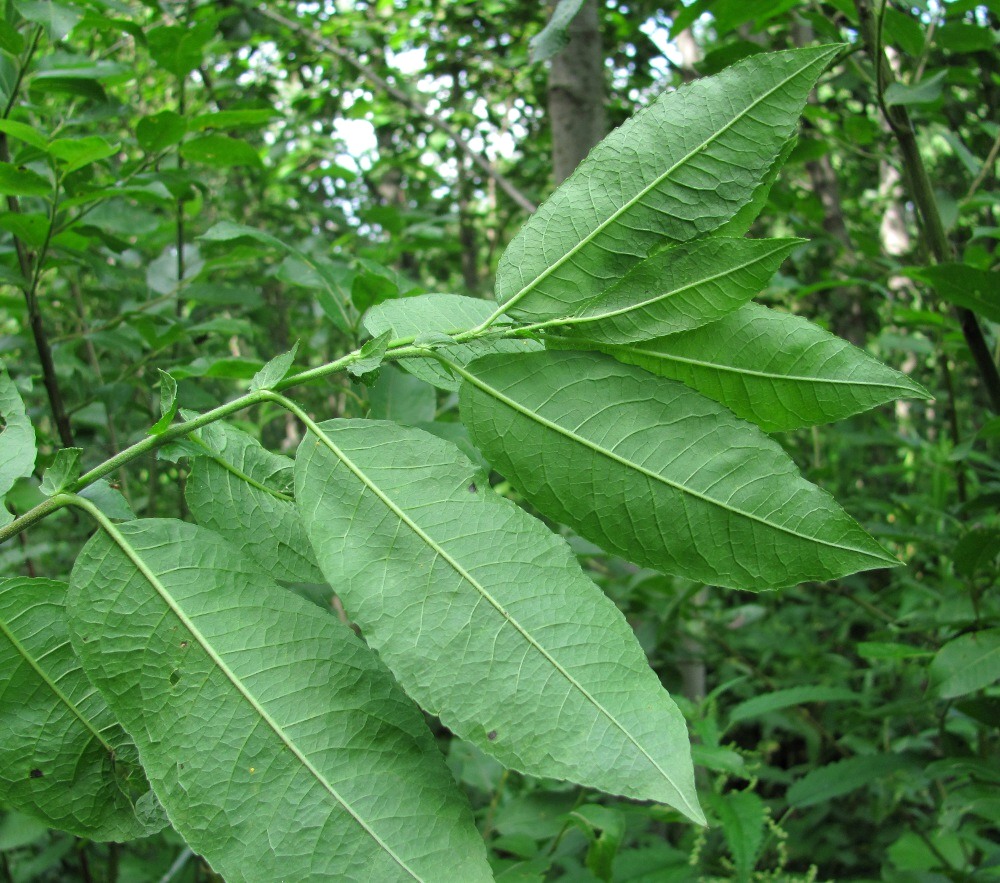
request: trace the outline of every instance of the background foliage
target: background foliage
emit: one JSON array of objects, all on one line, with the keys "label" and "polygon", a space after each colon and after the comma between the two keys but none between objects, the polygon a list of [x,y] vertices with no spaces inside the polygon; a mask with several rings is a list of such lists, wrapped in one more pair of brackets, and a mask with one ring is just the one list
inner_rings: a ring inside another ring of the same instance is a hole
[{"label": "background foliage", "polygon": [[[438,744],[467,793],[497,873],[510,880],[807,879],[922,881],[1000,877],[997,659],[1000,468],[998,406],[969,349],[965,309],[976,314],[995,365],[1000,312],[996,271],[1000,7],[994,2],[892,3],[879,21],[864,3],[723,0],[654,4],[639,1],[597,7],[608,125],[617,125],[654,95],[761,51],[845,40],[854,49],[823,78],[807,107],[801,133],[752,233],[802,239],[759,299],[844,336],[933,391],[933,402],[905,401],[829,426],[774,435],[810,479],[827,489],[908,566],[762,594],[726,591],[640,569],[570,537],[588,572],[626,614],[654,668],[688,717],[708,830],[680,823],[665,810],[510,772],[439,727]],[[359,318],[370,306],[430,290],[489,296],[499,256],[528,214],[552,190],[547,62],[533,60],[529,38],[542,32],[549,10],[519,2],[315,4],[34,2],[7,2],[0,30],[0,186],[9,210],[0,217],[0,349],[40,434],[40,475],[59,447],[82,447],[85,469],[143,437],[173,399],[168,370],[183,408],[207,409],[239,392],[268,359],[298,342],[297,365],[319,365],[355,348],[366,335]],[[170,829],[119,847],[52,832],[23,812],[0,817],[0,874],[11,880],[208,880],[211,873]],[[297,391],[303,409],[323,415],[389,417],[410,426],[437,419],[458,442],[457,399],[386,366],[377,379],[342,376]],[[224,476],[193,469],[177,450],[124,469],[115,479],[130,508],[147,516],[185,517],[200,488],[211,498]],[[0,548],[3,575],[64,577],[92,527],[66,513]],[[268,404],[241,415],[239,425],[274,451],[294,449],[301,429],[282,412]],[[899,131],[903,109],[913,125],[947,249],[920,211],[919,185]],[[17,483],[7,501],[20,513],[43,499],[35,478]],[[881,76],[865,46],[866,21],[875,21],[888,52]],[[311,563],[302,561],[301,583],[312,583]]]}]

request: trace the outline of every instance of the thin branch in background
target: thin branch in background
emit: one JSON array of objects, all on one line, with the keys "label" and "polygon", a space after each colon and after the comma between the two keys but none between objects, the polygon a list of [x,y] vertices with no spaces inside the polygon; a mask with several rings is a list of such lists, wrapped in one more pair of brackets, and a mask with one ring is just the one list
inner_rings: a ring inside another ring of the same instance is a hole
[{"label": "thin branch in background", "polygon": [[449,123],[402,90],[388,81],[372,68],[343,47],[270,9],[266,6],[261,6],[256,9],[259,14],[301,36],[318,47],[334,55],[354,68],[368,81],[432,124],[437,129],[449,137],[460,151],[466,154],[475,165],[502,189],[526,212],[533,213],[538,207],[529,199],[507,178],[501,173],[455,129]]},{"label": "thin branch in background", "polygon": [[[859,17],[860,32],[876,70],[876,95],[879,106],[899,145],[910,193],[917,210],[925,239],[935,263],[945,263],[955,258],[939,212],[932,184],[921,155],[914,128],[904,105],[887,106],[884,95],[886,87],[894,81],[894,76],[886,58],[881,41],[881,20],[874,19],[869,0],[854,0]],[[975,313],[963,307],[953,309],[988,395],[993,412],[1000,413],[1000,370],[989,349]]]},{"label": "thin branch in background", "polygon": [[[49,401],[53,419],[61,442],[64,447],[73,447],[74,438],[67,414],[64,399],[57,379],[51,347],[45,328],[37,296],[45,259],[53,233],[58,197],[57,191],[53,197],[44,244],[36,255],[32,255],[22,239],[14,234],[14,243],[20,271],[24,279],[23,290],[29,325],[40,362],[43,380]],[[25,71],[29,65],[39,42],[42,27],[35,27],[29,46],[19,61],[15,82],[3,114],[3,119],[8,117],[16,102]],[[10,164],[12,160],[6,133],[0,133],[0,161]],[[7,202],[10,212],[18,216],[22,213],[20,202],[16,196],[8,195]]]},{"label": "thin branch in background", "polygon": [[1000,153],[1000,131],[999,131],[984,162],[978,174],[970,186],[964,198],[969,199],[976,193],[979,188],[989,177],[993,172],[993,167]]}]

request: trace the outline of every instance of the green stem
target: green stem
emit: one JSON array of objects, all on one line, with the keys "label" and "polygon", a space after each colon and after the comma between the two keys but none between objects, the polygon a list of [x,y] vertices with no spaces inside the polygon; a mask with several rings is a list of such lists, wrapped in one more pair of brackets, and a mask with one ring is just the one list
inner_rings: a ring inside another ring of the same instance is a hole
[{"label": "green stem", "polygon": [[[139,457],[155,450],[202,427],[242,410],[267,401],[273,401],[287,408],[290,403],[277,393],[292,386],[323,378],[341,371],[360,359],[362,350],[358,349],[330,363],[286,377],[271,390],[257,390],[238,397],[190,420],[172,425],[161,434],[147,437],[111,457],[81,476],[66,491],[74,494]],[[55,496],[44,501],[0,529],[0,545],[66,505],[66,501],[59,502],[60,496]],[[412,337],[390,342],[384,360],[418,357],[435,357],[462,373],[461,369],[436,354],[428,347],[412,345]],[[477,336],[474,330],[455,333],[454,342],[463,342]],[[521,329],[505,329],[499,334],[490,336],[513,336]],[[303,413],[294,405],[289,409],[298,416]]]},{"label": "green stem", "polygon": [[4,119],[8,118],[17,100],[24,75],[37,48],[43,29],[41,25],[36,25],[34,29],[27,49],[18,66],[16,77],[2,115]]}]

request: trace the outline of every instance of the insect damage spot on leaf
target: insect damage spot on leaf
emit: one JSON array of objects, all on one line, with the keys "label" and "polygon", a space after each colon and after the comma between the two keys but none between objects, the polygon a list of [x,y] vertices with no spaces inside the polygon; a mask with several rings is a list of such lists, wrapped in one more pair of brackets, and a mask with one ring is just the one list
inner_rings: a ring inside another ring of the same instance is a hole
[{"label": "insect damage spot on leaf", "polygon": [[30,771],[30,777],[33,779],[43,778],[44,774],[40,769],[36,768]]},{"label": "insect damage spot on leaf", "polygon": [[474,482],[469,484],[468,488],[469,492],[475,494],[478,490],[477,486]]},{"label": "insect damage spot on leaf", "polygon": [[487,737],[489,741],[494,741],[497,737],[497,730],[492,730],[488,732]]}]

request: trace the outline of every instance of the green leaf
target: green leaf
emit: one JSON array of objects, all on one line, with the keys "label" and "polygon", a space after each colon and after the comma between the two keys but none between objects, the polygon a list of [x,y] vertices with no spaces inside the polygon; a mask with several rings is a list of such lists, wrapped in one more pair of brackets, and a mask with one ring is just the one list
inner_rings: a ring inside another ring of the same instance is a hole
[{"label": "green leaf", "polygon": [[913,86],[898,82],[891,84],[886,88],[884,98],[887,106],[904,105],[925,104],[934,102],[940,97],[944,84],[944,80],[947,74],[947,70],[941,70],[934,74],[926,77]]},{"label": "green leaf", "polygon": [[935,695],[945,699],[950,699],[968,694],[989,686],[1000,680],[1000,627],[966,634],[947,642],[935,656],[930,665],[931,686]]},{"label": "green leaf", "polygon": [[251,380],[249,387],[250,392],[265,389],[273,389],[288,373],[291,368],[298,349],[297,341],[290,350],[271,359],[263,367]]},{"label": "green leaf", "polygon": [[247,108],[249,109],[227,110],[197,115],[190,120],[190,125],[193,130],[220,129],[229,129],[247,126],[261,126],[278,116],[277,111],[273,108]]},{"label": "green leaf", "polygon": [[180,153],[186,160],[215,168],[223,169],[241,166],[262,166],[262,161],[257,151],[247,142],[224,135],[212,134],[199,137],[183,143],[180,148]]},{"label": "green leaf", "polygon": [[613,862],[622,844],[626,831],[625,817],[620,811],[595,804],[585,804],[569,814],[568,819],[584,832],[590,842],[585,860],[587,868],[599,879],[610,882],[614,879]]},{"label": "green leaf", "polygon": [[[4,363],[0,360],[0,419],[4,425],[0,435],[0,501],[8,493],[18,479],[30,476],[34,469],[36,454],[35,433],[18,390],[9,375]],[[13,519],[5,507],[0,504],[0,527],[8,523]]]},{"label": "green leaf", "polygon": [[369,391],[369,401],[372,416],[377,419],[392,420],[403,425],[413,425],[433,421],[436,409],[436,395],[433,387],[412,375],[399,370],[391,365],[384,365],[377,381]]},{"label": "green leaf", "polygon": [[42,151],[46,151],[48,146],[48,139],[35,127],[7,119],[0,119],[0,131],[7,135],[18,139]]},{"label": "green leaf", "polygon": [[790,787],[787,793],[787,801],[790,807],[803,808],[826,802],[878,781],[898,771],[914,767],[916,763],[906,756],[885,754],[854,757],[812,770]]},{"label": "green leaf", "polygon": [[19,168],[8,162],[0,162],[0,195],[9,196],[47,196],[51,194],[54,186],[46,178],[27,168]]},{"label": "green leaf", "polygon": [[929,656],[930,652],[910,645],[891,642],[859,642],[856,648],[858,655],[864,658],[876,660],[883,659],[896,660]]},{"label": "green leaf", "polygon": [[216,23],[211,20],[204,20],[190,28],[181,25],[156,27],[146,31],[146,36],[151,56],[159,66],[180,78],[184,78],[203,63],[204,55],[204,46],[216,35]]},{"label": "green leaf", "polygon": [[48,215],[41,213],[7,212],[0,215],[0,229],[7,230],[31,248],[41,248],[49,237],[50,219]]},{"label": "green leaf", "polygon": [[468,367],[460,393],[461,419],[494,468],[506,476],[544,514],[569,525],[586,538],[634,562],[712,584],[755,591],[841,576],[856,571],[899,564],[824,492],[805,480],[780,446],[757,429],[693,390],[598,354],[547,351],[513,356],[485,356]]},{"label": "green leaf", "polygon": [[997,559],[1000,554],[1000,528],[981,526],[975,526],[966,533],[956,545],[952,555],[957,573],[967,578],[973,578],[983,573],[989,575],[995,570]]},{"label": "green leaf", "polygon": [[314,271],[318,279],[322,281],[324,288],[320,290],[320,304],[326,314],[341,331],[350,332],[355,324],[353,308],[348,301],[348,296],[341,286],[341,280],[337,278],[336,269],[325,262],[314,259],[308,255],[272,236],[249,226],[224,221],[216,224],[199,238],[206,241],[220,242],[243,238],[250,238],[286,253],[291,254]]},{"label": "green leaf", "polygon": [[136,126],[136,138],[142,149],[148,153],[158,152],[180,142],[186,133],[187,129],[187,124],[184,117],[172,111],[167,110],[140,119]]},{"label": "green leaf", "polygon": [[224,423],[218,423],[202,430],[201,455],[193,460],[184,495],[197,523],[218,532],[273,578],[291,582],[322,583],[324,579],[316,564],[314,555],[297,510],[288,493],[292,483],[293,460],[270,452],[251,436]]},{"label": "green leaf", "polygon": [[226,879],[269,882],[277,880],[490,880],[482,840],[419,712],[398,689],[386,670],[346,626],[308,602],[276,586],[235,548],[205,528],[170,520],[142,520],[118,526],[113,539],[101,533],[86,544],[73,570],[69,605],[71,636],[87,673],[138,746],[147,773],[177,832]]},{"label": "green leaf", "polygon": [[733,879],[739,883],[749,883],[763,844],[764,826],[767,819],[767,809],[762,799],[750,790],[711,795],[712,807],[719,819],[726,842],[733,859],[736,873]]},{"label": "green leaf", "polygon": [[155,832],[164,826],[166,819],[149,789],[133,745],[86,677],[69,641],[64,612],[66,584],[46,579],[13,578],[0,580],[0,724],[5,737],[0,742],[0,802],[44,819],[49,826],[91,839],[125,841]]},{"label": "green leaf", "polygon": [[[417,338],[430,333],[454,335],[470,330],[478,326],[493,314],[494,308],[490,301],[450,294],[426,294],[420,296],[387,301],[368,310],[363,317],[364,328],[374,336],[390,330],[395,339]],[[524,352],[542,349],[541,343],[529,340],[505,340],[481,339],[465,343],[436,347],[437,352],[452,362],[464,366],[480,355],[493,352]],[[398,364],[416,377],[441,389],[457,392],[459,379],[433,358],[421,359],[400,359]]]},{"label": "green leaf", "polygon": [[136,517],[124,495],[120,491],[113,487],[105,479],[100,479],[79,492],[79,496],[89,500],[102,512],[111,519],[120,520],[131,520]]},{"label": "green leaf", "polygon": [[347,370],[353,377],[360,377],[378,369],[382,363],[393,335],[391,331],[386,331],[366,342],[360,349],[357,360],[348,365]]},{"label": "green leaf", "polygon": [[97,135],[88,137],[59,139],[52,141],[49,145],[48,150],[61,164],[63,173],[67,174],[113,155],[121,149],[118,145],[112,144]]},{"label": "green leaf", "polygon": [[793,152],[798,142],[798,134],[793,134],[786,142],[754,191],[750,201],[745,205],[728,221],[713,232],[713,236],[740,237],[745,236],[768,201],[771,190],[785,164]]},{"label": "green leaf", "polygon": [[718,319],[743,305],[763,288],[785,258],[802,240],[766,240],[710,238],[663,249],[636,266],[598,297],[578,307],[572,317],[570,335],[605,344],[622,344],[645,340],[696,328]]},{"label": "green leaf", "polygon": [[550,59],[557,54],[564,48],[568,41],[567,29],[578,13],[583,4],[583,0],[559,0],[548,22],[542,31],[530,40],[531,53],[530,59],[533,64]]},{"label": "green leaf", "polygon": [[303,441],[295,463],[296,498],[322,570],[343,600],[346,609],[407,691],[451,730],[512,768],[535,775],[567,779],[614,793],[667,803],[701,824],[683,718],[653,672],[622,614],[581,571],[567,544],[510,501],[494,494],[483,474],[453,446],[418,430],[375,421],[338,420],[325,423]]},{"label": "green leaf", "polygon": [[160,382],[160,407],[161,417],[149,430],[150,435],[159,435],[167,430],[175,417],[178,405],[177,398],[177,381],[169,373],[159,370]]},{"label": "green leaf", "polygon": [[0,20],[0,49],[14,56],[20,55],[24,47],[24,39],[21,33],[10,23],[4,20]]},{"label": "green leaf", "polygon": [[840,687],[804,686],[778,690],[771,693],[754,697],[738,704],[730,713],[729,724],[731,726],[748,719],[808,703],[829,702],[859,702],[862,697],[854,691]]},{"label": "green leaf", "polygon": [[80,10],[51,0],[16,0],[15,6],[20,14],[26,19],[43,27],[49,39],[53,42],[57,42],[68,36],[83,14]]},{"label": "green leaf", "polygon": [[496,299],[510,316],[529,321],[542,321],[566,315],[568,306],[603,293],[664,240],[685,241],[702,237],[730,219],[750,199],[790,135],[815,80],[841,47],[826,46],[753,56],[718,74],[665,94],[602,141],[572,175],[521,229],[501,258],[497,272]]},{"label": "green leaf", "polygon": [[64,448],[57,451],[53,462],[43,475],[40,488],[43,494],[52,496],[65,490],[80,477],[80,459],[83,448],[73,448]]},{"label": "green leaf", "polygon": [[924,281],[933,287],[940,297],[955,305],[969,309],[996,323],[1000,322],[1000,273],[976,268],[963,263],[951,262],[924,267],[904,269],[901,274]]},{"label": "green leaf", "polygon": [[905,375],[890,368],[855,347],[802,318],[749,303],[733,313],[702,328],[627,347],[599,347],[620,361],[638,366],[654,374],[678,380],[721,403],[737,415],[758,424],[768,433],[835,421],[902,397],[931,398],[924,388]]}]

